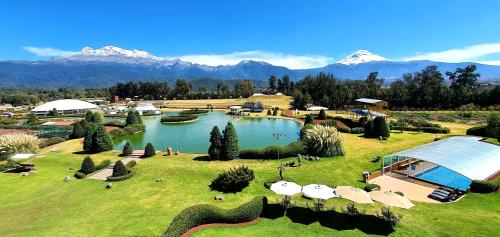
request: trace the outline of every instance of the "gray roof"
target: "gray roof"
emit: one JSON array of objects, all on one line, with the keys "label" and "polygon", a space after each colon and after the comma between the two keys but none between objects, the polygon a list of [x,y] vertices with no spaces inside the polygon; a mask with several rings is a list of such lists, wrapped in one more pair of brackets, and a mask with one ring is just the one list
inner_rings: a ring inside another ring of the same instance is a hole
[{"label": "gray roof", "polygon": [[394,156],[409,157],[433,163],[447,168],[463,175],[471,179],[483,180],[493,175],[500,170],[500,146],[480,141],[483,138],[468,136],[455,136],[430,143],[403,151],[395,153],[389,156]]},{"label": "gray roof", "polygon": [[374,104],[379,102],[383,100],[373,99],[365,98],[361,98],[359,99],[354,100],[357,102],[366,103]]}]

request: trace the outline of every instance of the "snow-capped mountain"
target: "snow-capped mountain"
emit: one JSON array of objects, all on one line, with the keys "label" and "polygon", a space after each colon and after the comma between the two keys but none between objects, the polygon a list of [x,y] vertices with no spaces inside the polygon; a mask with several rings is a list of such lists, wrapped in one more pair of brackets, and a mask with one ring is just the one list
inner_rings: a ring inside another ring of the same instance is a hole
[{"label": "snow-capped mountain", "polygon": [[99,49],[94,49],[90,47],[84,47],[78,55],[93,56],[120,56],[138,58],[145,58],[157,60],[161,60],[164,58],[158,57],[153,55],[148,52],[140,50],[134,50],[136,49],[131,50],[123,49],[118,47],[112,46],[106,46]]},{"label": "snow-capped mountain", "polygon": [[372,62],[385,61],[389,61],[389,60],[379,55],[370,52],[366,50],[358,50],[345,58],[342,60],[338,61],[339,64],[350,65],[358,64],[363,63]]}]

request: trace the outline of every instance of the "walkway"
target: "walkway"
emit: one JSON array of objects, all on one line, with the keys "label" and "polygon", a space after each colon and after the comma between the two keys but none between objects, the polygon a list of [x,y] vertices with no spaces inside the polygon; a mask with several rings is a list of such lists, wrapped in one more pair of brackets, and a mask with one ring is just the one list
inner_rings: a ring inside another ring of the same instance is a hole
[{"label": "walkway", "polygon": [[431,193],[434,189],[433,188],[409,182],[393,177],[387,175],[383,175],[370,180],[369,179],[369,183],[373,183],[378,185],[381,187],[381,191],[390,191],[394,192],[399,191],[403,193],[405,197],[413,201],[425,202],[430,203],[439,203],[438,201],[428,198],[427,195]]},{"label": "walkway", "polygon": [[[113,172],[113,168],[114,164],[110,164],[107,168],[99,172],[92,175],[93,176],[88,177],[88,179],[99,180],[106,180],[107,178],[107,177],[111,176]],[[142,159],[134,157],[133,157],[129,157],[121,160],[124,165],[133,160],[137,162],[138,162]]]}]

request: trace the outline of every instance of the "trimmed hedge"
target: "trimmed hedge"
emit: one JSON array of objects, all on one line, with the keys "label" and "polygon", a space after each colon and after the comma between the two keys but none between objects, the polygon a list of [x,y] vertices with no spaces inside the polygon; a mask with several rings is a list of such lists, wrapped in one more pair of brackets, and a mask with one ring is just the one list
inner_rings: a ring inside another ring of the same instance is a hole
[{"label": "trimmed hedge", "polygon": [[[404,127],[403,130],[406,131],[420,131],[428,133],[439,133],[448,134],[450,131],[450,129],[445,127],[419,127],[421,128],[413,127]],[[401,127],[397,126],[391,126],[391,129],[394,130],[401,130]]]},{"label": "trimmed hedge", "polygon": [[195,205],[185,209],[175,217],[170,225],[163,235],[165,237],[179,237],[190,229],[201,225],[215,223],[226,223],[230,224],[235,223],[241,223],[254,220],[260,216],[263,210],[265,205],[267,205],[267,198],[265,197],[259,196],[246,203],[245,203],[238,207],[228,210],[221,209],[212,205],[207,204]]},{"label": "trimmed hedge", "polygon": [[161,122],[164,123],[169,123],[182,122],[189,121],[197,119],[197,116],[193,115],[180,115],[178,116],[166,116],[161,118]]},{"label": "trimmed hedge", "polygon": [[131,178],[133,176],[133,172],[129,172],[128,174],[121,176],[112,177],[114,176],[108,176],[106,180],[112,182],[117,181],[121,181]]},{"label": "trimmed hedge", "polygon": [[86,177],[86,174],[82,173],[84,172],[78,171],[74,174],[74,177],[78,179],[82,179]]},{"label": "trimmed hedge", "polygon": [[141,124],[133,124],[135,125],[130,125],[123,128],[124,129],[120,129],[112,130],[110,133],[111,137],[114,139],[125,136],[134,134],[145,130],[145,125]]},{"label": "trimmed hedge", "polygon": [[[247,149],[240,152],[239,159],[277,159],[278,153],[278,146],[270,146],[263,149]],[[279,154],[280,158],[295,157],[299,154],[307,154],[307,147],[301,142],[293,142],[286,146],[279,146]]]},{"label": "trimmed hedge", "polygon": [[496,192],[499,188],[499,184],[498,184],[488,181],[477,180],[473,180],[470,186],[470,191],[476,193],[489,193]]},{"label": "trimmed hedge", "polygon": [[186,110],[179,112],[180,114],[184,116],[185,115],[191,115],[204,114],[210,112],[207,110],[194,109],[192,110]]},{"label": "trimmed hedge", "polygon": [[39,144],[39,147],[42,148],[53,145],[66,141],[66,139],[61,137],[52,137],[45,140]]},{"label": "trimmed hedge", "polygon": [[351,133],[354,134],[363,134],[365,131],[363,127],[354,127],[352,128],[351,129]]},{"label": "trimmed hedge", "polygon": [[108,167],[111,163],[111,161],[109,160],[105,160],[103,161],[95,167],[97,169],[95,170],[100,170]]},{"label": "trimmed hedge", "polygon": [[106,122],[102,125],[106,126],[110,126],[123,128],[126,127],[126,123],[120,120],[112,120],[107,122]]},{"label": "trimmed hedge", "polygon": [[472,127],[468,129],[467,129],[466,133],[467,135],[480,136],[486,136],[486,130],[485,126],[475,126],[477,127]]}]

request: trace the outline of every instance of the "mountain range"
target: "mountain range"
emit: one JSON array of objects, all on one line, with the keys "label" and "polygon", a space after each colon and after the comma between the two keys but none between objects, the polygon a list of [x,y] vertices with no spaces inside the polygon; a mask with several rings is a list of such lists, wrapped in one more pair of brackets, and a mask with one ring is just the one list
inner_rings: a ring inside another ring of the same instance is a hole
[{"label": "mountain range", "polygon": [[380,77],[389,82],[401,77],[405,73],[409,73],[419,71],[430,65],[436,65],[442,73],[472,64],[477,65],[477,72],[481,73],[480,82],[500,81],[500,66],[468,62],[454,63],[439,62],[422,60],[414,61],[392,61],[365,50],[359,50],[336,63],[319,68],[303,69],[291,69],[281,66],[277,66],[261,61],[245,60],[233,65],[208,66],[175,59],[168,59],[156,56],[146,51],[121,49],[113,46],[108,46],[98,49],[84,48],[78,53],[70,57],[35,61],[0,61],[0,87],[44,87],[49,88],[72,87],[77,88],[100,87],[108,87],[118,82],[137,81],[172,81],[176,79],[196,80],[202,78],[207,78],[228,80],[249,79],[256,81],[266,81],[271,74],[280,77],[286,74],[293,80],[297,81],[308,75],[314,75],[321,72],[333,74],[342,79],[365,79],[370,72],[378,71]]}]

